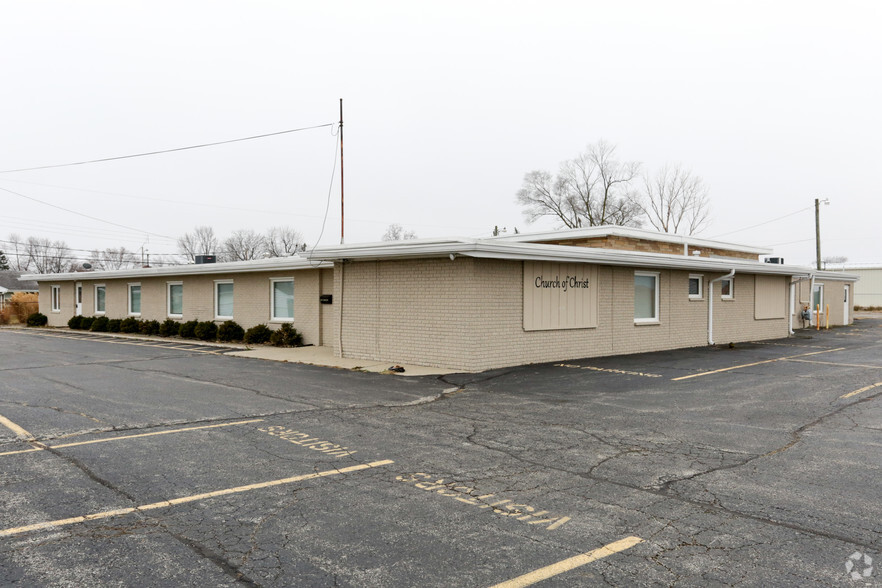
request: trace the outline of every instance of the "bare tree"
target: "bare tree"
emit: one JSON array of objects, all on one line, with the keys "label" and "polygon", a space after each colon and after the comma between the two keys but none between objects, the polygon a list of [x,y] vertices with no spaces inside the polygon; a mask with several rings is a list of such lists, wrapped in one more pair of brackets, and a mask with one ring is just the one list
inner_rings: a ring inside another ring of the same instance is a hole
[{"label": "bare tree", "polygon": [[822,259],[824,269],[826,269],[828,265],[833,265],[844,264],[848,261],[848,257],[844,256],[827,256]]},{"label": "bare tree", "polygon": [[6,251],[10,266],[12,270],[22,272],[29,272],[31,268],[31,264],[30,259],[27,253],[27,243],[17,234],[9,234],[8,241],[9,246]]},{"label": "bare tree", "polygon": [[114,270],[132,268],[140,265],[140,260],[133,251],[128,250],[123,246],[119,248],[109,248],[102,250],[92,250],[88,260],[94,268],[101,270]]},{"label": "bare tree", "polygon": [[189,258],[190,261],[194,261],[196,255],[210,255],[217,254],[219,249],[219,242],[212,227],[206,226],[198,226],[190,233],[186,233],[178,238],[177,244],[179,252]]},{"label": "bare tree", "polygon": [[412,240],[418,238],[415,232],[409,230],[405,230],[400,224],[394,223],[389,225],[381,240],[384,241]]},{"label": "bare tree", "polygon": [[639,226],[641,209],[631,185],[638,174],[640,166],[639,162],[621,162],[615,158],[616,147],[602,140],[587,147],[586,151],[575,158],[562,163],[556,176],[540,169],[525,174],[522,187],[517,194],[517,202],[524,207],[524,215],[530,223],[544,216],[556,217],[568,228],[607,225]]},{"label": "bare tree", "polygon": [[70,250],[64,241],[51,241],[46,238],[29,237],[26,244],[29,270],[41,274],[60,273],[69,269],[72,259]]},{"label": "bare tree", "polygon": [[232,261],[243,261],[257,259],[261,257],[264,250],[264,237],[258,233],[252,230],[241,229],[233,232],[230,237],[225,240],[223,244],[223,252],[225,260]]},{"label": "bare tree", "polygon": [[645,191],[641,207],[648,221],[656,230],[668,233],[678,233],[692,235],[704,229],[709,224],[710,206],[708,196],[708,189],[701,178],[679,164],[663,166],[654,176],[644,175],[644,183]]},{"label": "bare tree", "polygon": [[305,250],[305,245],[301,233],[290,227],[277,226],[279,227],[273,227],[268,230],[264,239],[264,253],[270,257],[284,257],[292,255],[299,251]]}]

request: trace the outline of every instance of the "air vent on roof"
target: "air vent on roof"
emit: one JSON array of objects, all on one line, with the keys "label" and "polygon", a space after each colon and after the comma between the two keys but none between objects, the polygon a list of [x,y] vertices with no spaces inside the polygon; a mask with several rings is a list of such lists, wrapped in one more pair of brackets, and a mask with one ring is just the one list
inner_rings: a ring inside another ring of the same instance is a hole
[{"label": "air vent on roof", "polygon": [[195,264],[207,264],[216,262],[216,256],[212,255],[195,255]]}]

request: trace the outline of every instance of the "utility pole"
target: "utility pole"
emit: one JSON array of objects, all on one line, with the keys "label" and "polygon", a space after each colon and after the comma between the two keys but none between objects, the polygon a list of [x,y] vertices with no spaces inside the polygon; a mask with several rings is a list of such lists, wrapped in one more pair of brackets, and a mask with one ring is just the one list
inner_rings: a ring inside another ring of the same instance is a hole
[{"label": "utility pole", "polygon": [[815,214],[816,236],[816,269],[821,271],[822,267],[821,251],[820,228],[820,205],[823,201],[824,205],[829,205],[829,199],[820,200],[816,198],[815,201]]},{"label": "utility pole", "polygon": [[340,166],[341,176],[340,180],[341,188],[341,239],[340,244],[344,243],[344,182],[343,163],[343,100],[341,97],[340,102],[340,117],[339,126],[340,148]]}]

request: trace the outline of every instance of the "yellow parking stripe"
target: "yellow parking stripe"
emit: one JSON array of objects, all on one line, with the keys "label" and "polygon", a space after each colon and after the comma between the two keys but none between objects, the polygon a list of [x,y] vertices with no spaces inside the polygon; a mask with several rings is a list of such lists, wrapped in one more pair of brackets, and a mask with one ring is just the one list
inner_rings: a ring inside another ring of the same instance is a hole
[{"label": "yellow parking stripe", "polygon": [[846,348],[837,348],[784,357],[733,366],[716,370],[683,376],[677,378],[673,378],[672,381],[677,381],[700,377],[738,369],[782,361],[802,357],[844,350]]},{"label": "yellow parking stripe", "polygon": [[0,425],[4,426],[16,434],[16,436],[22,439],[29,440],[33,440],[34,436],[26,430],[8,419],[0,414]]},{"label": "yellow parking stripe", "polygon": [[849,393],[843,395],[838,398],[843,399],[851,397],[862,393],[878,387],[882,386],[882,381],[862,388]]},{"label": "yellow parking stripe", "polygon": [[21,450],[0,453],[1,456],[42,451],[46,449],[55,449],[107,442],[169,434],[198,430],[224,427],[252,423],[257,422],[261,422],[265,419],[253,419],[249,420],[239,421],[234,422],[200,426],[138,434],[106,438],[48,446],[33,449]]},{"label": "yellow parking stripe", "polygon": [[640,537],[631,536],[609,544],[599,548],[561,561],[491,587],[492,588],[523,588],[576,568],[625,550],[644,541]]},{"label": "yellow parking stripe", "polygon": [[104,511],[87,515],[55,520],[0,530],[0,537],[6,537],[38,530],[54,528],[83,522],[173,506],[215,497],[239,493],[307,480],[353,472],[393,464],[393,460],[382,460],[343,468],[307,474],[265,482],[230,488],[163,501],[134,507]]}]

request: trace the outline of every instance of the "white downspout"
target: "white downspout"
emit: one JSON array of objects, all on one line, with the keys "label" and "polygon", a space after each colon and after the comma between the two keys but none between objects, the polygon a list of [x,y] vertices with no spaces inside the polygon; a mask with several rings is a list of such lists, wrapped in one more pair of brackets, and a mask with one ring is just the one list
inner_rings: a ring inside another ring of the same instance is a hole
[{"label": "white downspout", "polygon": [[796,294],[795,289],[797,284],[811,277],[813,278],[813,273],[808,276],[798,278],[795,280],[791,280],[790,285],[790,293],[789,304],[790,310],[789,333],[791,336],[795,334],[792,324],[794,319],[795,307],[797,303],[796,300]]},{"label": "white downspout", "polygon": [[810,287],[809,298],[810,316],[813,318],[810,322],[810,326],[815,326],[820,319],[820,313],[815,314],[814,301],[815,279],[815,275],[813,272],[810,276]]},{"label": "white downspout", "polygon": [[708,287],[709,292],[708,293],[708,345],[714,345],[713,336],[713,302],[714,298],[713,291],[713,285],[715,282],[734,277],[735,273],[734,267],[728,274],[719,277],[710,281]]}]

